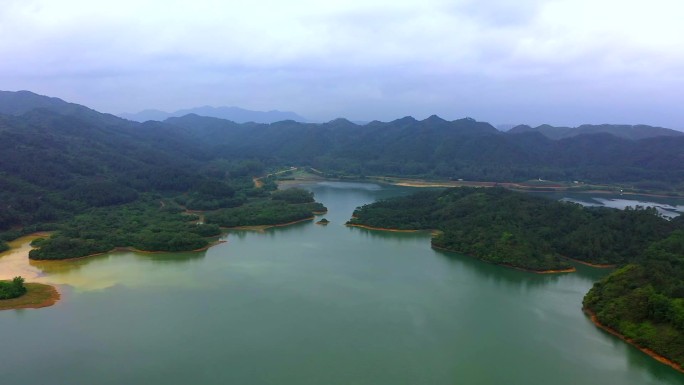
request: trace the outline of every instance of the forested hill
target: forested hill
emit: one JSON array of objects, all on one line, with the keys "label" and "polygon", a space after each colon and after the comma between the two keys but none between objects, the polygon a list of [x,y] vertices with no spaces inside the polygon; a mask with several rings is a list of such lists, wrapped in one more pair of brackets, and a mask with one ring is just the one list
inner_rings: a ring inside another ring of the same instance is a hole
[{"label": "forested hill", "polygon": [[[468,118],[448,122],[434,115],[422,121],[407,117],[388,122],[373,122],[360,126],[342,118],[321,124],[301,123],[289,120],[268,124],[247,123],[239,124],[222,119],[189,115],[160,122],[136,123],[58,99],[22,92],[0,92],[0,114],[11,115],[2,118],[3,136],[25,155],[45,151],[34,134],[52,133],[52,150],[67,148],[67,154],[54,155],[61,159],[73,155],[71,162],[96,167],[113,159],[131,157],[142,163],[156,165],[192,161],[204,163],[221,159],[258,161],[266,165],[294,164],[313,167],[334,176],[390,175],[448,179],[499,181],[520,181],[535,179],[605,183],[626,183],[638,188],[672,190],[684,188],[684,136],[656,137],[632,140],[605,133],[587,134],[553,141],[538,132],[502,133],[489,124]],[[79,151],[94,152],[83,143],[91,143],[96,147],[101,144],[92,162],[77,160]],[[18,166],[15,157],[4,161],[16,167],[29,167],[25,158]],[[45,153],[30,161],[45,167]],[[53,162],[55,167],[60,168],[66,164]]]},{"label": "forested hill", "polygon": [[538,132],[551,139],[555,140],[577,136],[579,135],[604,133],[627,139],[635,140],[658,137],[680,137],[684,136],[684,132],[679,131],[666,128],[643,125],[618,125],[604,124],[602,125],[582,125],[578,127],[556,127],[548,125],[543,125],[535,127],[524,125],[515,126],[508,133]]},{"label": "forested hill", "polygon": [[3,155],[0,161],[0,198],[4,207],[0,212],[0,229],[62,218],[69,213],[93,206],[126,202],[143,192],[187,191],[209,179],[225,181],[259,175],[266,167],[287,165],[310,166],[333,176],[395,175],[433,178],[500,181],[519,181],[540,178],[551,180],[628,183],[637,187],[667,190],[684,189],[684,137],[661,137],[631,140],[607,134],[583,135],[554,141],[537,132],[513,134],[499,132],[489,124],[466,118],[448,122],[434,115],[422,121],[407,117],[390,122],[373,122],[360,126],[342,118],[320,124],[285,121],[269,124],[239,124],[225,120],[190,115],[161,122],[133,122],[58,99],[22,91],[0,93],[0,139]]},{"label": "forested hill", "polygon": [[4,91],[0,91],[0,114],[18,116],[20,116],[31,111],[38,109],[49,111],[60,115],[71,116],[90,123],[100,125],[109,125],[118,126],[127,125],[128,121],[122,119],[110,114],[104,114],[78,104],[70,103],[58,98],[50,97],[39,95],[29,91],[20,91],[14,92]]},{"label": "forested hill", "polygon": [[324,124],[308,124],[286,121],[270,124],[240,124],[218,119],[189,115],[181,118],[167,119],[166,123],[204,143],[206,150],[215,156],[244,157],[254,156],[272,161],[308,165],[335,175],[387,175],[453,179],[503,181],[518,181],[541,178],[548,180],[628,183],[638,188],[668,190],[684,188],[684,136],[647,138],[638,140],[631,140],[604,133],[552,140],[537,132],[513,134],[499,132],[489,124],[469,119],[462,119],[450,122],[434,116],[421,121],[408,117],[389,122],[372,122],[366,125],[357,125],[341,118]]},{"label": "forested hill", "polygon": [[202,141],[175,127],[158,122],[136,123],[74,104],[25,92],[2,94],[4,103],[0,108],[5,114],[0,114],[0,142],[3,146],[0,162],[0,250],[7,249],[6,241],[37,230],[57,230],[50,239],[42,241],[30,258],[57,259],[79,257],[107,251],[115,247],[131,247],[153,251],[173,251],[202,249],[210,242],[204,237],[217,235],[220,231],[218,225],[191,223],[198,218],[180,214],[184,210],[213,210],[223,222],[236,226],[252,224],[257,217],[259,225],[268,225],[305,219],[326,209],[304,191],[294,192],[295,198],[304,197],[306,202],[291,202],[272,192],[277,185],[267,178],[257,187],[252,177],[266,173],[263,164],[257,160],[214,157],[206,152]]},{"label": "forested hill", "polygon": [[571,266],[561,257],[569,257],[589,263],[616,264],[621,268],[595,284],[584,299],[585,309],[603,325],[613,329],[641,347],[654,351],[679,365],[684,365],[684,217],[668,220],[660,217],[654,209],[621,210],[605,208],[585,208],[573,203],[559,202],[497,188],[459,188],[442,191],[425,191],[409,196],[392,198],[360,207],[355,212],[350,224],[393,229],[436,229],[441,231],[431,240],[435,247],[468,254],[493,263],[536,271],[566,269]]},{"label": "forested hill", "polygon": [[664,239],[675,230],[684,228],[684,221],[680,218],[670,221],[658,216],[654,209],[621,210],[602,208],[585,208],[575,203],[561,202],[499,188],[464,188],[441,191],[425,191],[410,196],[394,198],[376,202],[358,208],[349,224],[379,228],[420,230],[435,229],[442,232],[431,240],[435,247],[465,253],[492,262],[536,271],[568,268],[563,256],[594,264],[619,264],[642,261],[645,250],[652,242]]},{"label": "forested hill", "polygon": [[[259,162],[212,162],[206,155],[201,144],[180,133],[172,133],[161,124],[139,124],[91,110],[85,107],[25,92],[1,94],[0,108],[5,114],[0,114],[0,142],[3,148],[0,163],[0,232],[11,228],[61,221],[89,208],[132,202],[143,192],[170,193],[190,192],[212,181],[219,183],[236,182],[241,176],[251,185],[251,177],[264,171]],[[32,104],[38,108],[29,109]]]}]

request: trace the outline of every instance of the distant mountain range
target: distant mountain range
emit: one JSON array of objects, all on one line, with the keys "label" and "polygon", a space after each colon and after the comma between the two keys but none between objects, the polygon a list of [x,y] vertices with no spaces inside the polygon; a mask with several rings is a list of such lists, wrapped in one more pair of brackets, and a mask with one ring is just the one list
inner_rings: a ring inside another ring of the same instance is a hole
[{"label": "distant mountain range", "polygon": [[244,109],[237,107],[218,107],[204,106],[193,108],[179,110],[171,113],[163,111],[151,109],[141,111],[137,113],[122,113],[118,115],[123,118],[139,122],[143,122],[152,120],[157,121],[162,121],[174,117],[179,117],[190,114],[195,114],[201,116],[217,118],[228,120],[238,123],[245,123],[249,122],[262,123],[271,123],[280,121],[289,120],[300,122],[306,122],[307,120],[294,112],[273,110],[271,111],[255,111]]},{"label": "distant mountain range", "polygon": [[512,128],[507,132],[512,133],[538,132],[551,139],[555,140],[572,137],[585,134],[607,133],[619,137],[634,140],[663,136],[684,136],[684,132],[674,130],[666,128],[643,125],[619,125],[604,124],[600,125],[582,125],[578,127],[556,127],[549,125],[541,125],[537,127],[531,127],[527,125],[519,125]]},{"label": "distant mountain range", "polygon": [[61,217],[77,210],[70,196],[86,191],[92,185],[120,186],[140,192],[186,191],[204,178],[241,175],[248,177],[258,175],[265,169],[286,165],[309,166],[324,171],[327,175],[355,178],[372,175],[489,181],[521,181],[540,178],[548,180],[627,184],[638,188],[684,191],[684,135],[676,131],[646,126],[584,126],[598,129],[575,129],[576,135],[559,139],[551,138],[539,130],[521,127],[503,133],[488,123],[467,118],[449,121],[434,115],[423,120],[406,117],[389,122],[374,121],[361,126],[343,118],[320,124],[284,120],[273,123],[242,123],[194,114],[141,123],[98,112],[87,107],[25,91],[0,93],[0,142],[3,146],[0,161],[0,227]]},{"label": "distant mountain range", "polygon": [[275,163],[310,165],[318,169],[330,171],[331,175],[388,175],[436,178],[461,178],[468,180],[508,181],[537,179],[603,182],[628,182],[640,187],[661,189],[684,188],[684,136],[659,136],[656,129],[652,137],[636,140],[623,138],[607,133],[586,134],[557,140],[551,139],[538,132],[509,133],[500,131],[488,123],[467,118],[451,121],[444,120],[434,115],[424,120],[407,117],[388,122],[374,121],[361,126],[344,119],[318,124],[285,121],[269,124],[238,124],[224,120],[193,115],[169,119],[164,122],[172,132],[191,136],[190,141],[203,143],[203,153],[218,157],[267,159]]}]

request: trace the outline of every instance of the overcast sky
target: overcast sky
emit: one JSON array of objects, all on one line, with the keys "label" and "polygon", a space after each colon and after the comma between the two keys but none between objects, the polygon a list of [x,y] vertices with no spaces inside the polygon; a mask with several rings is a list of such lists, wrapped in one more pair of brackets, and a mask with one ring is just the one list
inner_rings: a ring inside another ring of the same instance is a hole
[{"label": "overcast sky", "polygon": [[82,104],[106,113],[134,112],[149,108],[171,111],[201,105],[234,106],[259,110],[292,110],[312,120],[325,121],[342,116],[354,120],[390,120],[408,115],[421,119],[435,113],[449,120],[468,116],[495,124],[510,123],[573,125],[584,123],[645,123],[684,130],[684,2],[680,0],[331,0],[189,0],[146,1],[142,0],[0,0],[0,90],[25,89]]}]

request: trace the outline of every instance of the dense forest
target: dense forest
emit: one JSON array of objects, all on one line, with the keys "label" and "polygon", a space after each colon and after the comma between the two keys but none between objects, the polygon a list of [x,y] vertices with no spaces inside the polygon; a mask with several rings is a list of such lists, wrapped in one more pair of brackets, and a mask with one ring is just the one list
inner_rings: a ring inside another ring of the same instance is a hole
[{"label": "dense forest", "polygon": [[[313,212],[325,211],[325,207],[314,201],[313,194],[304,190],[294,188],[286,190],[273,192],[272,197],[251,199],[242,206],[210,212],[206,214],[206,223],[202,223],[197,215],[185,212],[175,201],[145,196],[135,202],[106,208],[99,207],[88,210],[59,225],[55,234],[47,239],[38,239],[33,243],[37,248],[29,252],[30,259],[61,259],[76,258],[106,252],[116,248],[130,247],[145,251],[185,251],[201,249],[209,244],[207,237],[217,236],[222,232],[219,226],[230,227],[257,225],[276,225],[312,217]],[[283,198],[296,201],[291,203]]]},{"label": "dense forest", "polygon": [[[272,212],[260,213],[259,208],[267,209],[266,205],[254,204],[258,201],[270,201],[272,192],[277,188],[273,178],[264,178],[257,189],[252,177],[264,174],[269,170],[263,161],[248,157],[237,159],[208,156],[204,144],[189,139],[188,135],[174,134],[160,123],[139,124],[56,99],[25,92],[0,92],[0,139],[3,143],[3,156],[0,165],[0,252],[8,248],[6,242],[22,235],[42,230],[58,230],[56,235],[32,253],[32,258],[69,258],[106,251],[116,247],[133,247],[145,250],[190,250],[207,246],[206,236],[217,232],[215,225],[196,226],[188,223],[193,218],[178,213],[180,206],[189,210],[215,210],[248,205],[250,210],[261,214],[262,222],[277,224],[279,219]],[[275,195],[275,202],[285,202],[280,195]],[[160,202],[166,202],[166,207],[160,207]]]},{"label": "dense forest", "polygon": [[283,190],[278,190],[271,193],[270,200],[260,200],[234,208],[226,208],[208,213],[205,218],[207,223],[216,224],[223,227],[260,226],[264,225],[285,224],[311,218],[316,214],[323,213],[328,210],[321,203],[315,202],[313,193],[299,188],[291,188]]},{"label": "dense forest", "polygon": [[[134,202],[143,193],[185,194],[188,209],[210,210],[240,206],[248,201],[237,192],[236,184],[249,184],[251,178],[286,165],[310,166],[329,176],[358,177],[376,175],[491,181],[521,181],[540,178],[547,180],[607,183],[618,183],[625,187],[673,192],[684,189],[684,159],[680,149],[684,146],[684,135],[661,136],[672,132],[655,127],[639,126],[593,126],[582,134],[555,140],[539,132],[502,133],[487,123],[467,118],[450,122],[434,116],[421,121],[408,117],[389,122],[374,122],[358,125],[343,119],[317,124],[284,121],[270,124],[236,123],[220,119],[189,115],[164,121],[133,122],[61,100],[23,92],[0,92],[0,141],[3,145],[3,156],[0,160],[0,232],[59,222],[93,207],[103,207]],[[631,128],[631,139],[610,134]]]},{"label": "dense forest", "polygon": [[319,203],[315,203],[293,204],[282,201],[271,200],[273,201],[262,201],[249,204],[240,207],[228,209],[224,209],[206,214],[206,222],[224,227],[258,226],[290,223],[306,219],[313,218],[314,213],[321,212],[325,212],[325,207]]},{"label": "dense forest", "polygon": [[639,263],[626,265],[596,284],[584,298],[584,307],[594,313],[600,323],[613,329],[643,347],[650,349],[684,367],[684,231],[679,230],[674,232],[668,237],[652,244],[645,250]]},{"label": "dense forest", "polygon": [[406,229],[436,229],[441,233],[432,239],[433,246],[472,255],[490,262],[538,271],[563,269],[570,267],[564,257],[568,257],[592,264],[618,264],[640,260],[646,247],[652,242],[663,238],[681,226],[681,220],[669,221],[657,215],[655,209],[628,209],[623,211],[605,208],[586,208],[574,203],[553,201],[548,199],[510,191],[502,188],[457,188],[444,191],[425,191],[409,196],[380,201],[358,208],[349,223],[381,228]]},{"label": "dense forest", "polygon": [[431,240],[434,247],[471,255],[490,262],[537,271],[565,269],[570,266],[563,256],[589,263],[614,264],[622,267],[593,287],[584,300],[585,309],[594,313],[600,323],[619,332],[640,346],[648,348],[680,364],[684,364],[684,218],[670,220],[660,217],[655,209],[632,209],[586,208],[574,203],[554,201],[498,188],[459,188],[443,191],[425,191],[410,196],[387,199],[357,208],[348,224],[395,229],[436,229],[441,231]]},{"label": "dense forest", "polygon": [[205,143],[207,152],[213,156],[239,159],[256,156],[267,163],[307,165],[322,171],[329,177],[349,176],[354,177],[380,175],[452,180],[458,179],[484,181],[523,181],[533,179],[595,183],[618,183],[630,188],[669,191],[681,190],[684,186],[684,161],[680,150],[684,144],[684,135],[664,136],[660,128],[639,126],[639,139],[630,139],[610,134],[622,130],[618,125],[580,135],[554,140],[539,132],[500,132],[489,124],[468,118],[450,121],[434,116],[421,121],[408,117],[388,122],[373,122],[360,126],[343,119],[320,124],[310,124],[287,121],[270,124],[239,124],[219,119],[189,115],[184,117],[167,119],[164,123],[172,132],[191,133],[193,140]]},{"label": "dense forest", "polygon": [[167,204],[161,209],[159,201],[145,200],[109,208],[95,208],[77,216],[59,226],[57,233],[50,238],[33,241],[37,248],[29,252],[30,259],[57,259],[76,258],[109,251],[117,247],[133,247],[140,250],[161,251],[182,251],[199,249],[209,244],[205,237],[216,236],[220,234],[219,226],[193,223],[198,219],[196,216],[183,214],[178,206]]},{"label": "dense forest", "polygon": [[24,279],[21,277],[16,277],[11,281],[0,281],[0,300],[3,300],[17,298],[25,294],[28,291],[24,285]]},{"label": "dense forest", "polygon": [[[0,92],[0,252],[9,248],[5,242],[39,230],[55,230],[53,237],[36,241],[31,259],[60,259],[84,256],[121,247],[168,251],[201,249],[224,227],[279,224],[308,218],[325,210],[307,191],[277,191],[273,178],[264,178],[258,187],[252,178],[292,165],[312,167],[331,177],[359,177],[377,175],[484,181],[522,181],[533,179],[619,184],[626,187],[671,192],[684,191],[684,136],[662,128],[643,126],[584,126],[576,129],[520,127],[504,134],[491,125],[468,118],[448,122],[434,115],[422,121],[407,117],[390,122],[373,122],[360,126],[344,119],[318,124],[284,121],[270,124],[240,123],[194,115],[140,124],[78,105],[28,92]],[[665,220],[649,209],[619,211],[551,201],[498,189],[465,189],[426,191],[413,196],[382,201],[357,209],[351,223],[380,227],[442,230],[433,240],[433,246],[461,252],[495,263],[537,271],[569,268],[566,256],[589,263],[618,264],[621,268],[596,285],[585,299],[585,305],[604,324],[678,362],[684,363],[682,335],[684,290],[684,219]],[[207,211],[204,225],[185,210]],[[9,290],[3,283],[2,293],[19,290],[14,282]]]}]

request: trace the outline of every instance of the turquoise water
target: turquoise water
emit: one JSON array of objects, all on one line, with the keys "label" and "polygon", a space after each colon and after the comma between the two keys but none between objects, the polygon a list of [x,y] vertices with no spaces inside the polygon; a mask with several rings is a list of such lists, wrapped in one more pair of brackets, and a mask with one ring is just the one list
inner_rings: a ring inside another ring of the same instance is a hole
[{"label": "turquoise water", "polygon": [[428,233],[386,233],[343,226],[355,207],[384,197],[408,193],[410,189],[374,185],[327,182],[308,186],[330,210],[325,216],[332,223],[323,227],[310,222],[258,232],[246,231],[227,233],[226,242],[201,253],[154,254],[116,253],[77,261],[35,265],[41,272],[40,281],[59,283],[64,298],[54,308],[0,311],[0,384],[401,384],[683,384],[684,376],[598,329],[581,313],[581,297],[608,271],[579,266],[577,274],[537,275],[486,264],[465,256],[431,250]]}]

